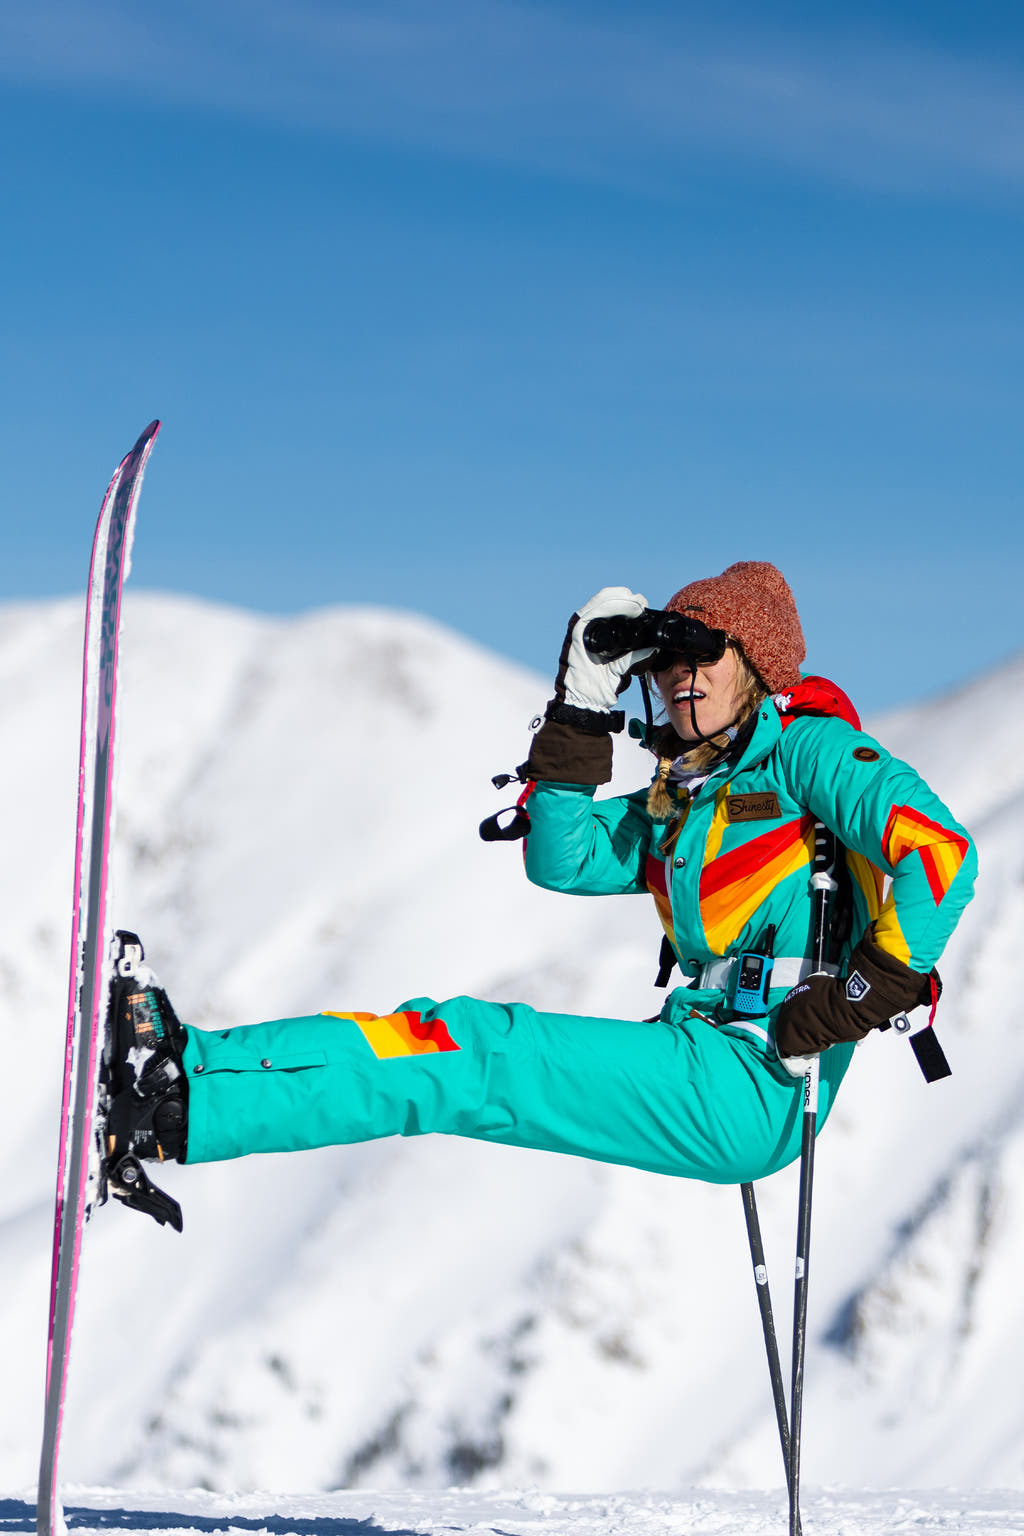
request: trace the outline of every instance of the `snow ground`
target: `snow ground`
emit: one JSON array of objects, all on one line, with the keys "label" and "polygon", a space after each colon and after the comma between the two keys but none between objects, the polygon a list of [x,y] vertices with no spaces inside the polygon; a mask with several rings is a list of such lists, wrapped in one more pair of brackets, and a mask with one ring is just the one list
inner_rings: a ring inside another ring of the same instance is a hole
[{"label": "snow ground", "polygon": [[[779,1536],[788,1530],[788,1508],[783,1493],[695,1490],[687,1494],[625,1493],[610,1495],[564,1495],[535,1490],[480,1492],[458,1489],[410,1492],[344,1492],[288,1497],[264,1493],[228,1496],[198,1492],[141,1494],[74,1486],[65,1491],[67,1528],[84,1536],[116,1530],[126,1534],[162,1532],[184,1536],[254,1532],[271,1536],[485,1536]],[[807,1536],[1021,1536],[1024,1531],[1024,1501],[1018,1492],[810,1491],[802,1501],[803,1528]],[[0,1533],[34,1533],[34,1505],[26,1498],[0,1499]]]}]

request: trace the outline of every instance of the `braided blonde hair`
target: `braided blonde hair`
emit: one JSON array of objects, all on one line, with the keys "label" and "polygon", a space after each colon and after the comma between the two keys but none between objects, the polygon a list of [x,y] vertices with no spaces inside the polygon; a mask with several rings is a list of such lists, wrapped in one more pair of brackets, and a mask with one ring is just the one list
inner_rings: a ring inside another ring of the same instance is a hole
[{"label": "braided blonde hair", "polygon": [[[669,773],[676,759],[682,757],[687,768],[702,769],[716,763],[729,748],[734,738],[724,730],[707,740],[690,744],[683,741],[667,721],[650,743],[658,756],[658,769],[647,798],[647,810],[654,821],[666,821],[679,812],[679,805],[668,792]],[[728,644],[736,656],[738,671],[737,683],[741,691],[740,704],[732,726],[741,726],[753,713],[768,695],[768,689],[745,654],[740,643],[730,637]],[[649,674],[653,688],[653,675]]]}]

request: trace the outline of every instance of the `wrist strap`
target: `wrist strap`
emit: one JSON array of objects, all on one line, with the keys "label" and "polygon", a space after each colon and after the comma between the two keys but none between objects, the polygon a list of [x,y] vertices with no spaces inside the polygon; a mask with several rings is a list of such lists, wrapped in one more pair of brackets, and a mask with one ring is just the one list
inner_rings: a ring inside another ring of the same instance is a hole
[{"label": "wrist strap", "polygon": [[550,721],[571,726],[588,734],[596,736],[623,731],[625,722],[625,714],[623,710],[607,712],[586,709],[553,700],[546,705],[545,718]]}]

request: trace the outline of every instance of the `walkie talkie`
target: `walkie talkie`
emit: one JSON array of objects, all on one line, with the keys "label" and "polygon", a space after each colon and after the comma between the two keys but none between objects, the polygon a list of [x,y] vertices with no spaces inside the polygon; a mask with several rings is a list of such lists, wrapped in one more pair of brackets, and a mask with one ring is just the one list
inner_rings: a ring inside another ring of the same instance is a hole
[{"label": "walkie talkie", "polygon": [[738,955],[735,973],[736,980],[731,1005],[736,1014],[747,1016],[761,1016],[768,1012],[768,996],[773,968],[773,950],[776,931],[775,925],[769,925],[758,949],[743,951]]}]

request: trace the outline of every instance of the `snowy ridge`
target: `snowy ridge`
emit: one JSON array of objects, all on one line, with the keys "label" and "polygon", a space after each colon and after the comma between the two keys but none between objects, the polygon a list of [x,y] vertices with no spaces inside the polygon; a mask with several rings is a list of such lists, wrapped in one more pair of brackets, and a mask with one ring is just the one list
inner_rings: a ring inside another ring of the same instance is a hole
[{"label": "snowy ridge", "polygon": [[[100,1212],[89,1233],[67,1418],[66,1476],[85,1482],[172,1488],[526,1486],[591,1489],[781,1486],[779,1455],[738,1193],[505,1148],[434,1138],[165,1172],[187,1220],[182,1240],[119,1208]],[[464,992],[639,1019],[654,1011],[658,924],[646,899],[569,900],[528,886],[516,846],[481,844],[476,823],[513,797],[488,782],[526,755],[527,723],[548,696],[546,683],[418,617],[352,608],[278,620],[152,595],[127,601],[115,921],[137,928],[183,1019],[212,1027],[328,1007],[388,1010],[407,997]],[[1024,781],[1017,723],[1004,704],[1024,679],[1020,660],[978,687],[877,722],[882,741],[915,763],[978,836],[983,870],[978,894],[942,967],[948,990],[939,1021],[955,1077],[926,1089],[904,1041],[874,1036],[862,1048],[818,1152],[804,1465],[809,1484],[1024,1486],[1024,1410],[1007,1366],[1024,1348],[1024,1212],[1023,1056],[1010,981],[1024,923]],[[0,1396],[0,1487],[26,1487],[34,1472],[41,1407],[52,1168],[66,971],[81,610],[73,602],[0,608],[0,699],[13,743],[0,768],[0,816],[9,877],[0,888],[0,1063],[23,1090],[7,1096],[0,1141],[9,1175],[0,1194],[0,1344],[8,1363]],[[782,1339],[791,1309],[795,1171],[758,1191]],[[648,773],[642,751],[618,742],[616,788],[634,788]],[[718,1505],[703,1530],[735,1530]],[[862,1529],[883,1529],[872,1505]]]}]

